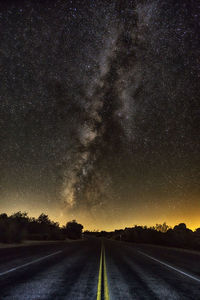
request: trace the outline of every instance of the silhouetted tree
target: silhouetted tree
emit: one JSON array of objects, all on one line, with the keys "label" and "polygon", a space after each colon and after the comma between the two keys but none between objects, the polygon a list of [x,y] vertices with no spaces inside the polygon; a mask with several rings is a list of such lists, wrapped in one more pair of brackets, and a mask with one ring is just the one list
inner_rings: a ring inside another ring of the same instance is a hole
[{"label": "silhouetted tree", "polygon": [[181,223],[175,226],[174,227],[174,231],[183,231],[187,230],[187,227],[185,223]]},{"label": "silhouetted tree", "polygon": [[38,219],[38,223],[48,225],[52,224],[51,223],[51,222],[48,216],[49,215],[47,215],[43,213],[38,217],[37,221]]},{"label": "silhouetted tree", "polygon": [[71,221],[66,224],[66,228],[65,232],[68,238],[73,239],[77,239],[81,238],[82,234],[83,225],[77,223],[76,220],[73,220]]},{"label": "silhouetted tree", "polygon": [[168,231],[167,230],[170,228],[166,223],[165,221],[163,224],[156,224],[155,229],[154,227],[152,228],[156,230],[164,233]]}]

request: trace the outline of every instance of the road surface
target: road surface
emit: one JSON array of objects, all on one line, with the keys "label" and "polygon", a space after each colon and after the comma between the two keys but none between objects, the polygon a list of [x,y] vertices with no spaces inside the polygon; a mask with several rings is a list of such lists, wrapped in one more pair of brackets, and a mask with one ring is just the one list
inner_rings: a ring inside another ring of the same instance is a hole
[{"label": "road surface", "polygon": [[59,243],[4,249],[0,249],[0,299],[9,300],[34,300],[79,299],[88,300],[92,299],[103,300],[116,300],[143,299],[179,300],[189,299],[200,300],[200,253],[156,246],[144,245],[136,245],[129,243],[91,238],[82,241],[78,241],[70,243]]}]

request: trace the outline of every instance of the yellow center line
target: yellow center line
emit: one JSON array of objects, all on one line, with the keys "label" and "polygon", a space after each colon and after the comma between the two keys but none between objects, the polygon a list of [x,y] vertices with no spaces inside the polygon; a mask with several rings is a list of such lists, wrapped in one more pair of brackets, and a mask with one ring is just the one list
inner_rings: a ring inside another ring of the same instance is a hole
[{"label": "yellow center line", "polygon": [[104,253],[104,298],[105,300],[109,300],[109,296],[108,285],[107,273],[106,268],[106,262],[105,249],[103,245]]},{"label": "yellow center line", "polygon": [[[97,300],[102,300],[102,297],[105,300],[109,300],[108,282],[107,275],[106,266],[106,262],[105,249],[103,244],[102,242],[101,249],[100,261],[99,272],[98,281],[97,296]],[[103,284],[104,290],[102,295],[102,274],[103,276]],[[103,271],[103,275],[102,273]]]}]

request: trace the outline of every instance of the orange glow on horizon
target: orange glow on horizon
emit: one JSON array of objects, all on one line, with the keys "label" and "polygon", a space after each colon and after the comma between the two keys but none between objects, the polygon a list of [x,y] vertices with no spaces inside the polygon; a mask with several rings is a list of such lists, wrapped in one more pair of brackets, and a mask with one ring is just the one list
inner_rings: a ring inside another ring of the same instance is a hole
[{"label": "orange glow on horizon", "polygon": [[173,199],[174,206],[169,206],[167,201],[161,201],[160,205],[154,203],[153,200],[149,205],[149,202],[143,203],[142,202],[134,206],[134,202],[131,206],[126,207],[123,203],[121,207],[117,207],[117,209],[108,203],[106,208],[93,210],[89,211],[83,207],[79,209],[76,213],[62,208],[60,202],[52,203],[47,206],[44,202],[44,198],[41,196],[29,195],[31,201],[25,201],[20,204],[14,197],[10,197],[13,201],[7,201],[3,208],[1,208],[1,213],[5,212],[10,215],[18,211],[28,212],[29,217],[37,217],[42,213],[47,214],[52,221],[59,222],[60,226],[64,225],[69,221],[74,219],[83,225],[85,230],[99,230],[112,231],[116,229],[123,229],[126,227],[133,227],[136,225],[147,226],[149,227],[166,222],[171,228],[180,223],[185,223],[189,229],[194,230],[200,227],[200,221],[199,217],[200,213],[200,206],[198,196],[192,197],[189,201],[177,199]]}]

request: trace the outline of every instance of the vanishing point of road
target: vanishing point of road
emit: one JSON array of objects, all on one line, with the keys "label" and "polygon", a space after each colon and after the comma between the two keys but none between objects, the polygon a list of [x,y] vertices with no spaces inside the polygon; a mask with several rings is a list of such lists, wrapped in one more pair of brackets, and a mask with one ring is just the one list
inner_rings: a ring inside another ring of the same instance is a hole
[{"label": "vanishing point of road", "polygon": [[71,242],[62,242],[22,247],[0,249],[0,299],[7,300],[57,300],[61,299],[74,300],[104,300],[126,300],[133,299],[150,300],[154,299],[169,300],[182,300],[187,299],[200,300],[200,253],[192,251],[179,249],[148,245],[135,244],[104,239],[89,238],[81,241]]}]

